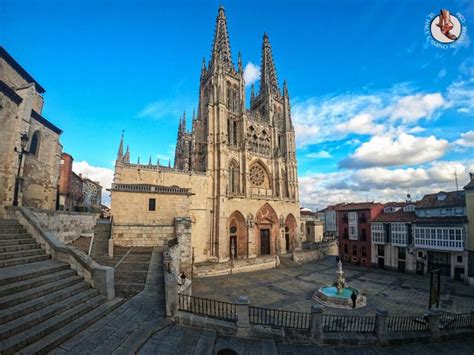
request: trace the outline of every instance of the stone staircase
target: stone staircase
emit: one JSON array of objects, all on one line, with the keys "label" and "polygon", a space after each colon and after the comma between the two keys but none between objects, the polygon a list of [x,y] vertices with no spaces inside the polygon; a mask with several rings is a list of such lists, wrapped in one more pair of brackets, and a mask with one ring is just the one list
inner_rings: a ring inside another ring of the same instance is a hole
[{"label": "stone staircase", "polygon": [[118,299],[107,301],[105,296],[99,295],[99,291],[89,286],[68,264],[51,259],[39,245],[16,220],[0,220],[0,354],[21,353],[45,353],[76,334],[107,314],[121,304],[122,300]]}]

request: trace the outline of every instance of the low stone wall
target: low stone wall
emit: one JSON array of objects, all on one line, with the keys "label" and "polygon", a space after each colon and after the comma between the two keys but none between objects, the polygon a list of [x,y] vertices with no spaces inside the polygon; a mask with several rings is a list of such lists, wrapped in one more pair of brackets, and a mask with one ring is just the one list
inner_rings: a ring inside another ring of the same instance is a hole
[{"label": "low stone wall", "polygon": [[280,265],[279,257],[271,256],[266,257],[261,257],[235,260],[231,265],[230,261],[222,263],[214,263],[206,262],[208,263],[195,264],[194,277],[206,277],[224,275],[246,272],[249,272],[261,270],[274,268]]},{"label": "low stone wall", "polygon": [[150,225],[132,224],[121,224],[113,223],[112,229],[114,246],[124,246],[128,247],[133,246],[147,247],[160,246],[164,246],[167,242],[175,237],[175,225],[157,224]]},{"label": "low stone wall", "polygon": [[302,264],[310,262],[325,259],[323,258],[327,255],[320,250],[303,250],[301,251],[294,251],[292,254],[292,260],[298,264]]},{"label": "low stone wall", "polygon": [[29,208],[29,209],[39,222],[41,227],[54,233],[57,238],[63,243],[68,244],[82,236],[91,237],[94,235],[94,227],[99,217],[99,214],[95,213],[68,212],[64,211],[53,211]]},{"label": "low stone wall", "polygon": [[301,264],[310,262],[324,259],[325,256],[330,255],[338,255],[338,247],[336,241],[324,241],[326,242],[312,243],[306,243],[303,250],[295,250],[292,254],[292,258],[296,263]]}]

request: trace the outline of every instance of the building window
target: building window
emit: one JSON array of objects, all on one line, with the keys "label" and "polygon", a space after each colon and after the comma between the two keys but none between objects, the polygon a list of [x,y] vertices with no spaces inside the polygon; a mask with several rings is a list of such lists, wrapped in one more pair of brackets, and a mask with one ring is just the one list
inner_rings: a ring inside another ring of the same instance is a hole
[{"label": "building window", "polygon": [[464,251],[464,235],[463,228],[459,227],[415,227],[415,247],[418,247],[430,249],[461,251]]},{"label": "building window", "polygon": [[463,261],[463,257],[460,255],[458,255],[457,258],[457,263],[462,263]]},{"label": "building window", "polygon": [[366,241],[367,240],[367,236],[366,229],[364,228],[362,228],[361,233],[361,239],[362,241]]},{"label": "building window", "polygon": [[148,211],[156,211],[156,199],[154,198],[150,198],[148,202]]},{"label": "building window", "polygon": [[36,130],[32,136],[30,145],[29,154],[32,155],[38,156],[39,151],[40,137],[40,132]]},{"label": "building window", "polygon": [[378,245],[377,248],[377,255],[381,257],[383,257],[385,254],[385,249],[384,245]]},{"label": "building window", "polygon": [[354,244],[352,250],[353,248],[352,253],[353,256],[357,256],[358,250],[357,245]]},{"label": "building window", "polygon": [[392,244],[395,245],[406,246],[407,244],[407,227],[405,223],[391,223],[391,236]]},{"label": "building window", "polygon": [[398,259],[403,260],[407,259],[406,258],[406,248],[400,247],[396,248],[398,249]]},{"label": "building window", "polygon": [[367,248],[366,246],[362,246],[361,249],[362,256],[365,257],[367,256]]},{"label": "building window", "polygon": [[373,243],[376,244],[384,244],[385,242],[385,232],[383,223],[372,223],[371,232],[371,238]]},{"label": "building window", "polygon": [[310,229],[311,228],[307,227],[307,234],[309,237],[310,233]]}]

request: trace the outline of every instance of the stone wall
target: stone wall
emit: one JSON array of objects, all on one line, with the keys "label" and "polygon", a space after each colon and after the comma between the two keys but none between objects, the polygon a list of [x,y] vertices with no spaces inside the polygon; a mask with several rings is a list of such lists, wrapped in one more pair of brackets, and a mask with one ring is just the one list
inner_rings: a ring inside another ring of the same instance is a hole
[{"label": "stone wall", "polygon": [[59,211],[52,211],[36,209],[30,209],[30,210],[39,222],[41,227],[49,231],[53,232],[60,241],[66,244],[70,243],[82,236],[92,237],[94,233],[94,228],[100,214],[86,213],[82,213]]},{"label": "stone wall", "polygon": [[313,243],[308,245],[308,249],[304,250],[297,250],[292,253],[292,258],[296,263],[301,264],[310,262],[324,259],[328,255],[334,255],[332,256],[338,255],[338,249],[337,244],[335,241],[329,242]]}]

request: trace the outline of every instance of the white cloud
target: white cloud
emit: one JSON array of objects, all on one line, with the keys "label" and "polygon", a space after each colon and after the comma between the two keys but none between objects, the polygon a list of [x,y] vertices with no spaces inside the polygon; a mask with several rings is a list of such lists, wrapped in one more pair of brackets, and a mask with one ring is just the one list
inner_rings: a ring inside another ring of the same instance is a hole
[{"label": "white cloud", "polygon": [[330,153],[324,150],[318,152],[314,152],[306,154],[306,157],[311,158],[317,159],[318,158],[323,158],[321,159],[327,158],[331,158],[332,156]]},{"label": "white cloud", "polygon": [[434,136],[424,137],[418,137],[404,133],[398,135],[386,134],[373,136],[370,140],[358,147],[354,153],[344,160],[339,163],[340,167],[351,168],[359,168],[379,166],[396,166],[418,164],[435,160],[443,156],[448,147],[448,142],[442,139],[438,139]]},{"label": "white cloud", "polygon": [[454,142],[457,146],[458,145],[466,147],[474,147],[474,131],[472,130],[461,134],[461,138],[459,139]]},{"label": "white cloud", "polygon": [[419,199],[425,194],[441,191],[452,191],[456,189],[454,174],[456,172],[459,182],[459,187],[462,188],[469,180],[469,171],[474,171],[474,160],[462,162],[458,161],[437,161],[421,167],[404,169],[370,168],[353,171],[349,170],[333,173],[320,173],[299,177],[300,197],[302,205],[314,208],[322,208],[328,205],[344,202],[377,201],[382,202],[403,200],[408,190],[414,199]]},{"label": "white cloud", "polygon": [[245,67],[243,75],[246,87],[247,86],[249,86],[256,82],[260,77],[260,68],[259,66],[252,63],[253,62],[248,62]]},{"label": "white cloud", "polygon": [[392,120],[396,120],[400,119],[404,122],[412,123],[422,118],[430,118],[436,110],[444,106],[446,102],[440,93],[426,94],[427,95],[419,94],[406,96],[398,100],[398,102],[392,107],[387,110],[391,111],[390,116]]},{"label": "white cloud", "polygon": [[403,126],[405,131],[409,130],[419,119],[436,117],[436,113],[448,105],[441,93],[414,93],[414,89],[404,82],[385,90],[374,91],[370,94],[346,94],[342,95],[310,98],[302,101],[297,99],[292,102],[292,115],[296,133],[297,147],[301,148],[313,144],[344,139],[348,134],[379,134],[383,132],[388,132],[399,127]]},{"label": "white cloud", "polygon": [[373,121],[373,116],[369,114],[359,114],[348,121],[344,123],[339,124],[336,126],[336,130],[346,133],[369,134],[373,134],[379,132],[383,129],[383,125],[375,125]]},{"label": "white cloud", "polygon": [[474,114],[474,78],[472,78],[464,81],[458,81],[453,83],[448,87],[447,91],[448,99],[450,102],[450,106],[454,107],[459,113]]},{"label": "white cloud", "polygon": [[83,177],[86,177],[92,180],[100,183],[103,188],[102,193],[102,203],[106,205],[110,206],[110,193],[104,190],[111,187],[111,184],[113,180],[114,172],[112,169],[101,167],[96,167],[91,165],[86,161],[78,161],[80,162],[73,161],[73,171],[77,174],[82,174]]}]

